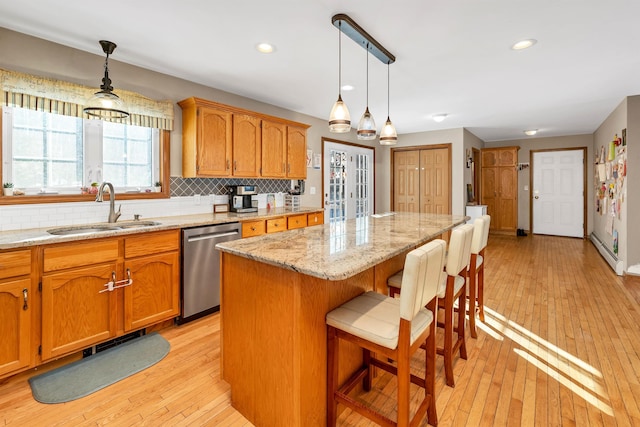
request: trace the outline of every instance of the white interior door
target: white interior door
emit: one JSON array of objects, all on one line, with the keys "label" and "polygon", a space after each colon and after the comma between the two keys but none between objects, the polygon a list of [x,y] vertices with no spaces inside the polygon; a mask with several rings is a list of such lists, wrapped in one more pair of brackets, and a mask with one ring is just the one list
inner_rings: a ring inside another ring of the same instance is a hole
[{"label": "white interior door", "polygon": [[542,234],[584,238],[584,153],[582,149],[562,151],[542,151],[533,153],[533,200],[533,233]]},{"label": "white interior door", "polygon": [[331,142],[325,142],[323,151],[324,171],[323,181],[325,212],[325,224],[348,219],[367,216],[373,213],[373,149]]}]

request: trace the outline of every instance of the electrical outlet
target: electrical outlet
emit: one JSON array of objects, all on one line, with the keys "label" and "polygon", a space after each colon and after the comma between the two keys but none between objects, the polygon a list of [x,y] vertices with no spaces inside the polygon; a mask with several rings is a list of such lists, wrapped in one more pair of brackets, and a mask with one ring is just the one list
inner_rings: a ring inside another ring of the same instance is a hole
[{"label": "electrical outlet", "polygon": [[311,195],[315,195],[316,193],[316,187],[311,187],[309,188],[310,194]]},{"label": "electrical outlet", "polygon": [[528,185],[524,185],[524,191],[528,191],[529,190],[529,186]]},{"label": "electrical outlet", "polygon": [[200,205],[201,201],[201,196],[200,194],[196,194],[195,196],[194,194],[194,199],[195,205]]}]

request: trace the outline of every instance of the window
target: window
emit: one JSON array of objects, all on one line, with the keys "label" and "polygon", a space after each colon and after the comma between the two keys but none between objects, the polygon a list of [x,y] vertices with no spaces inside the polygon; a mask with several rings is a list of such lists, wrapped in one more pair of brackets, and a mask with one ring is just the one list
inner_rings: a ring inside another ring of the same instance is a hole
[{"label": "window", "polygon": [[13,182],[15,187],[29,194],[57,193],[62,194],[79,194],[82,188],[88,189],[92,183],[107,181],[112,182],[118,192],[143,192],[152,187],[156,181],[160,181],[160,164],[159,130],[153,128],[90,120],[20,108],[4,107],[3,112],[3,182]]}]

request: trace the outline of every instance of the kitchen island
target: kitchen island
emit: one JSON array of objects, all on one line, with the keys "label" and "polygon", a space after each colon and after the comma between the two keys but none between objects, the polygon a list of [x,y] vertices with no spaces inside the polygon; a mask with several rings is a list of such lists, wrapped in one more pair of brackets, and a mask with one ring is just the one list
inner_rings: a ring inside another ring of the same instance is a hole
[{"label": "kitchen island", "polygon": [[[230,384],[232,405],[256,426],[288,425],[295,426],[326,425],[326,336],[325,315],[332,309],[365,291],[373,289],[386,294],[386,278],[402,268],[406,253],[418,246],[441,235],[465,221],[465,216],[401,213],[372,216],[217,244],[222,253],[221,280],[222,378]],[[341,382],[361,363],[361,351],[340,351]]]}]

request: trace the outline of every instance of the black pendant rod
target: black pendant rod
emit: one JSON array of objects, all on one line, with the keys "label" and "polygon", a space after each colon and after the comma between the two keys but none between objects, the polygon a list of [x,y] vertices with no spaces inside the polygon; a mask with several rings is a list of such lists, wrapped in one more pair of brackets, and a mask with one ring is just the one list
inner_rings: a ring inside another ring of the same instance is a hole
[{"label": "black pendant rod", "polygon": [[367,32],[348,16],[345,14],[337,14],[332,17],[332,24],[338,28],[342,32],[353,40],[385,64],[390,64],[395,62],[395,56],[392,54],[371,36]]}]

